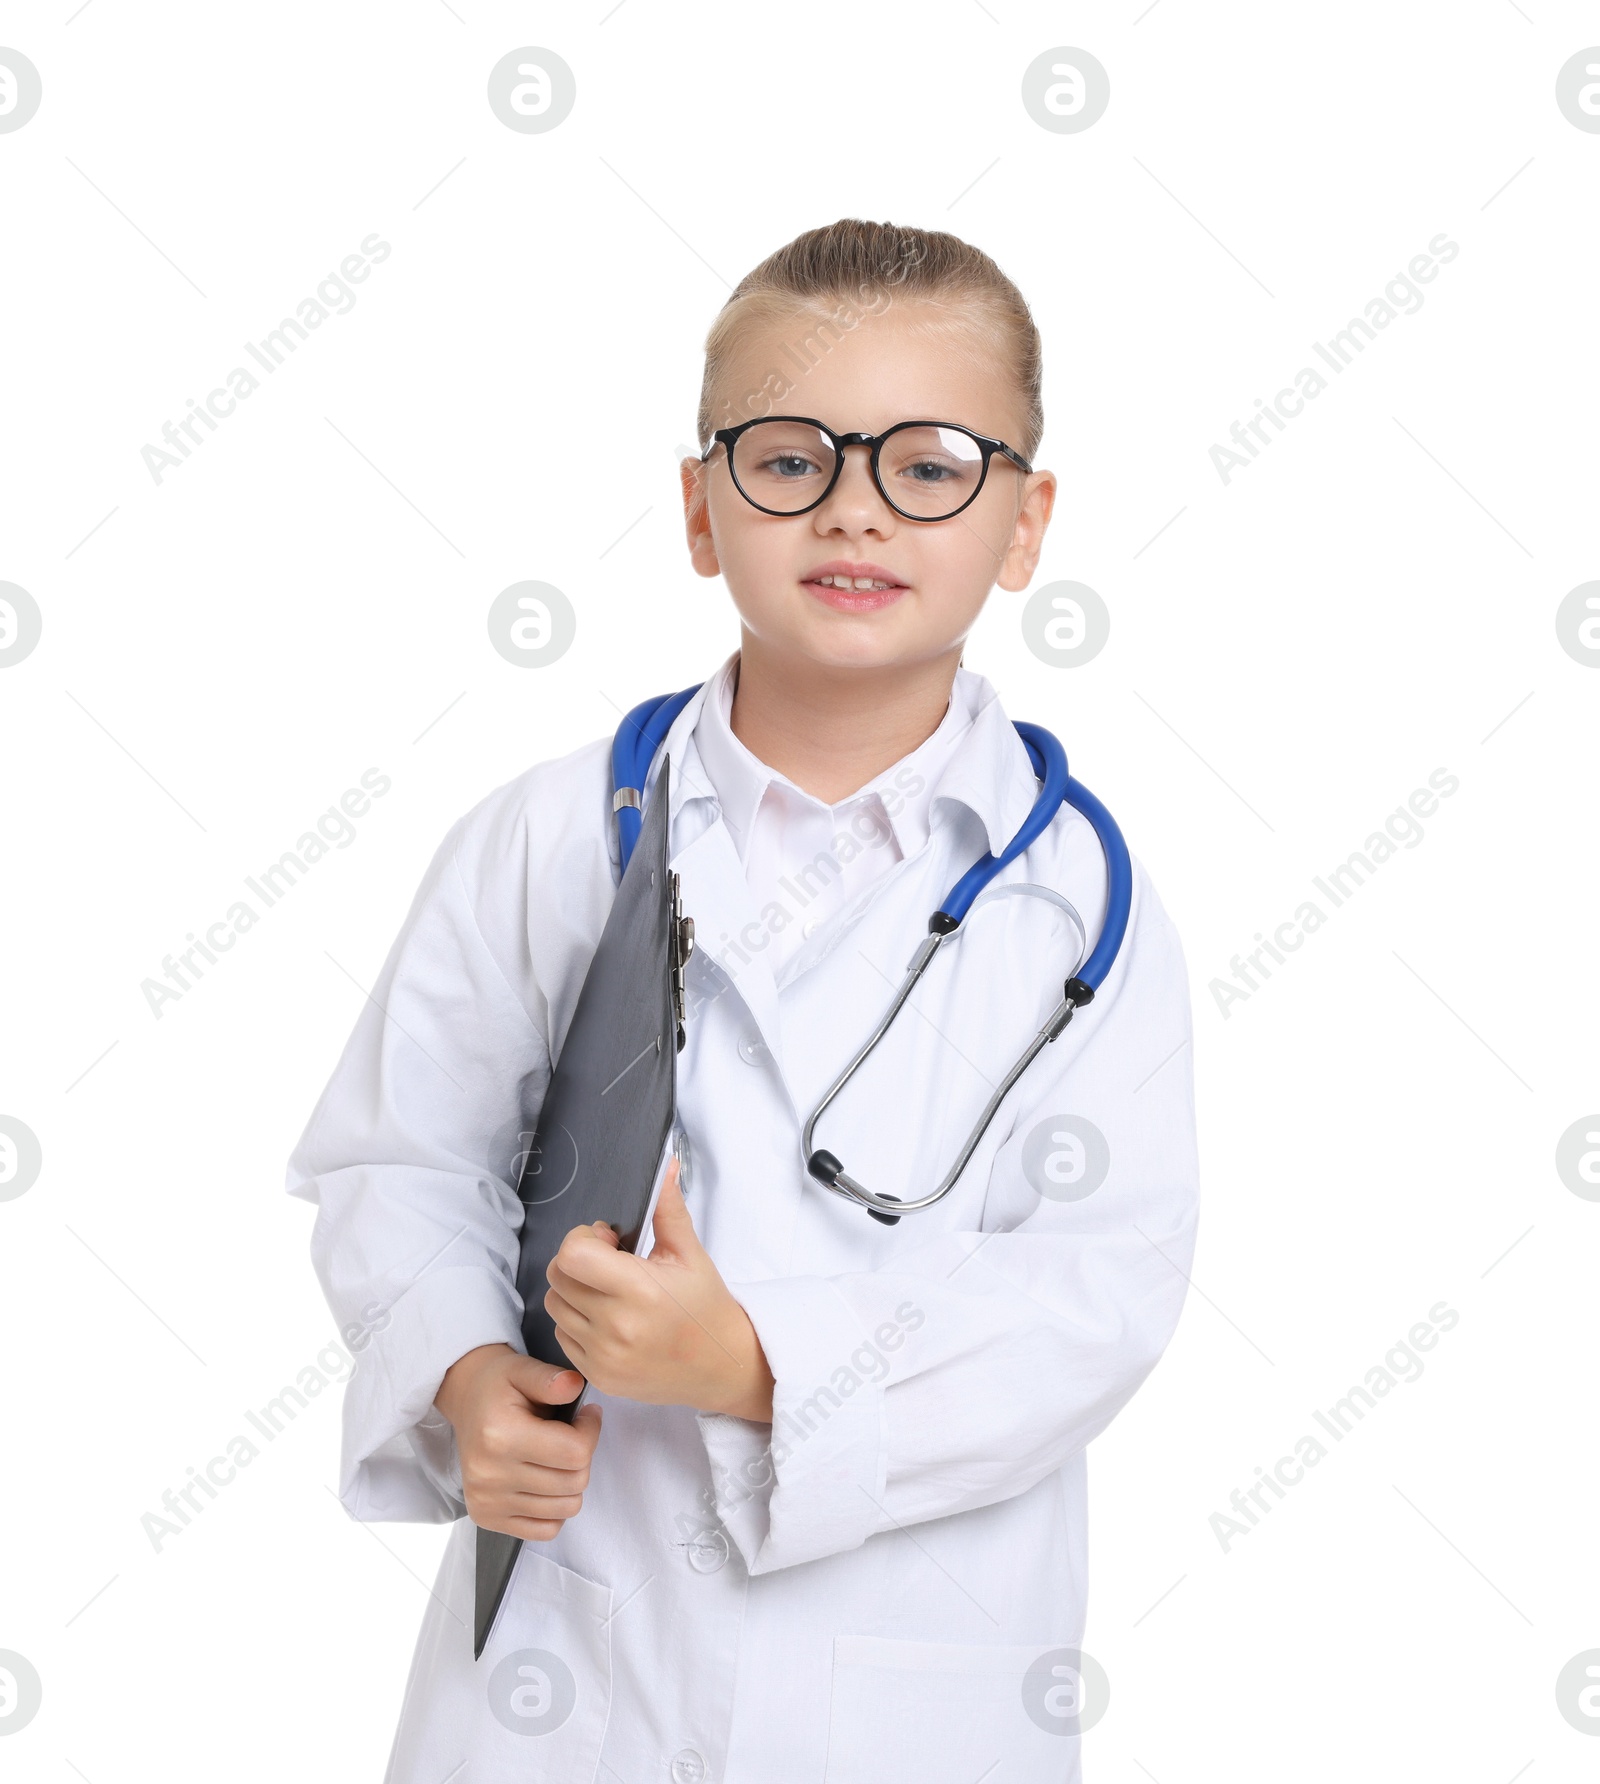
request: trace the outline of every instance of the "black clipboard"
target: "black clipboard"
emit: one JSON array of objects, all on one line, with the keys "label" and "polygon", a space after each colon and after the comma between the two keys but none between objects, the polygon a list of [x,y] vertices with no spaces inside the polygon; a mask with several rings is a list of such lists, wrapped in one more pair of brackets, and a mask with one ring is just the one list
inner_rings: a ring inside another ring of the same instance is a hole
[{"label": "black clipboard", "polygon": [[[525,1207],[516,1285],[524,1307],[522,1331],[528,1355],[570,1369],[544,1305],[547,1267],[568,1230],[598,1219],[619,1231],[621,1250],[634,1252],[642,1235],[675,1112],[676,1055],[684,1040],[684,969],[693,945],[693,923],[682,916],[677,875],[668,869],[669,759],[663,759],[640,832],[587,973],[520,1172],[518,1194]],[[474,1657],[481,1657],[513,1573],[523,1539],[479,1528],[476,1533]],[[584,1396],[547,1412],[570,1422]]]}]

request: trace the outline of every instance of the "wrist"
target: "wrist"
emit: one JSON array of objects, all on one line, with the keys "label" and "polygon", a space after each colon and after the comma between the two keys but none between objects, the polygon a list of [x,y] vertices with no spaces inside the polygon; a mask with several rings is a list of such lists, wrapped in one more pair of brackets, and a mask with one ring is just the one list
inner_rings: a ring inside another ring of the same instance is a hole
[{"label": "wrist", "polygon": [[509,1344],[498,1342],[476,1347],[462,1355],[446,1371],[434,1398],[433,1405],[455,1426],[462,1398],[469,1389],[470,1382],[494,1353],[515,1353]]},{"label": "wrist", "polygon": [[729,1366],[727,1384],[717,1403],[705,1409],[757,1422],[770,1424],[773,1414],[773,1395],[775,1380],[753,1325],[743,1308],[739,1307],[740,1318],[730,1347],[735,1362]]}]

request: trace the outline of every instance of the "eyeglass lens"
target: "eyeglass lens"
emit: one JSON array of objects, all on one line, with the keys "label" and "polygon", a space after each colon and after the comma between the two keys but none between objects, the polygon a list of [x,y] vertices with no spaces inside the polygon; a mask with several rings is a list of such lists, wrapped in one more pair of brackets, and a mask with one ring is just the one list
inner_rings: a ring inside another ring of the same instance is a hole
[{"label": "eyeglass lens", "polygon": [[[984,475],[984,453],[975,440],[958,429],[929,425],[897,430],[881,445],[878,486],[889,502],[903,513],[921,519],[941,519],[954,513],[972,498]],[[827,434],[807,423],[772,419],[749,427],[735,443],[731,469],[742,492],[757,506],[779,513],[798,513],[819,500],[833,475],[838,455]]]}]

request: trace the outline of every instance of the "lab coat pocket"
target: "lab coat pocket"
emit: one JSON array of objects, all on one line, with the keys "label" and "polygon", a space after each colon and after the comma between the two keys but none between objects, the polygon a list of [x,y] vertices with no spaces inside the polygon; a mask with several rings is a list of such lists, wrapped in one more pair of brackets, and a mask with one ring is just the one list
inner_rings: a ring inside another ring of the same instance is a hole
[{"label": "lab coat pocket", "polygon": [[557,1563],[532,1543],[524,1544],[499,1619],[475,1671],[480,1705],[481,1748],[473,1756],[473,1778],[520,1784],[590,1784],[598,1775],[611,1694],[610,1623],[613,1591]]},{"label": "lab coat pocket", "polygon": [[862,1636],[835,1637],[825,1784],[1000,1784],[1078,1784],[1081,1735],[1070,1731],[1060,1714],[1061,1676],[1051,1663],[1070,1650],[1039,1646],[991,1646],[914,1642]]}]

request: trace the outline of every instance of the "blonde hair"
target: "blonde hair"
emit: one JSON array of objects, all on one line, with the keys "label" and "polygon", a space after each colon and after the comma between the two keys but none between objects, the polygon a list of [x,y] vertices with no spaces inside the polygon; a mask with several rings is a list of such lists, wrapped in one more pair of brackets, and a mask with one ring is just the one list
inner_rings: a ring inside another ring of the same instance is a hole
[{"label": "blonde hair", "polygon": [[[974,312],[997,333],[1025,414],[1022,437],[1012,444],[1031,462],[1043,432],[1041,342],[1033,317],[1019,290],[988,255],[952,234],[882,223],[844,219],[803,233],[767,257],[738,284],[714,320],[705,342],[705,363],[697,421],[701,451],[708,449],[715,423],[714,393],[724,376],[739,330],[750,320],[775,320],[794,313],[832,310],[832,316],[818,323],[814,336],[831,326],[836,334],[888,309],[897,297],[960,306]],[[735,405],[725,400],[721,407],[731,415]]]}]

